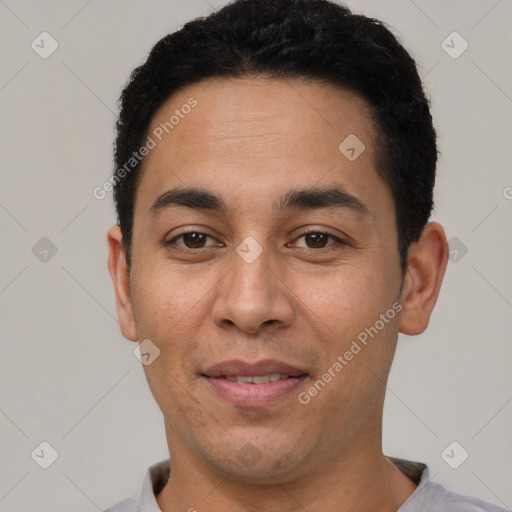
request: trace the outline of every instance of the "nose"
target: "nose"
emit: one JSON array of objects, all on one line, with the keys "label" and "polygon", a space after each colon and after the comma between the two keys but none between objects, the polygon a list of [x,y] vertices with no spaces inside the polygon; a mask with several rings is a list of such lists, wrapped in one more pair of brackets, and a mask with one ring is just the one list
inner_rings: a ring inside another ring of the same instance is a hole
[{"label": "nose", "polygon": [[215,324],[220,327],[236,326],[240,331],[251,334],[256,334],[270,326],[277,328],[291,325],[294,321],[295,313],[293,292],[286,283],[286,277],[280,274],[276,264],[273,269],[267,252],[264,250],[254,261],[246,260],[234,251],[232,256],[231,269],[220,282],[212,313]]}]

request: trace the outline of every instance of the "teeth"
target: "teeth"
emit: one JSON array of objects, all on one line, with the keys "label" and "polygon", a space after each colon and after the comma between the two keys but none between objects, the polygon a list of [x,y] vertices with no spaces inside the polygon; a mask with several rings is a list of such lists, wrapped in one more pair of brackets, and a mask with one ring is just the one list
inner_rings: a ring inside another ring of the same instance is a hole
[{"label": "teeth", "polygon": [[260,384],[269,383],[271,379],[271,376],[269,375],[265,375],[267,376],[255,376],[252,378],[252,382],[256,384]]},{"label": "teeth", "polygon": [[252,377],[248,376],[242,376],[238,377],[235,377],[237,382],[240,383],[251,383],[252,381]]},{"label": "teeth", "polygon": [[287,374],[281,374],[275,373],[277,374],[271,374],[260,376],[225,376],[226,379],[231,382],[244,383],[263,384],[276,381],[282,379],[290,378]]}]

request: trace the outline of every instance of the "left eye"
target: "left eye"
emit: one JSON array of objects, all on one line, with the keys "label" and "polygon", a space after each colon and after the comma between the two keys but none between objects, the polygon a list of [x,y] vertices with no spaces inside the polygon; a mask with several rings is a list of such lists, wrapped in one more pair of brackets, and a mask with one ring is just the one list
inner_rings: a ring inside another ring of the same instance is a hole
[{"label": "left eye", "polygon": [[330,239],[334,240],[334,243],[341,243],[341,240],[334,236],[330,234],[317,231],[314,231],[305,233],[296,239],[299,240],[303,239],[306,243],[306,248],[315,249],[320,249],[334,244],[327,244],[328,240]]}]

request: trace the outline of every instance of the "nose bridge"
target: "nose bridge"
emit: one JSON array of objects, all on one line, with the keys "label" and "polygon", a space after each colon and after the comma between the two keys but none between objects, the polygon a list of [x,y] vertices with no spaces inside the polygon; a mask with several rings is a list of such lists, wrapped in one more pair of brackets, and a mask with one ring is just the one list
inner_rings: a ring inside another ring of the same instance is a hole
[{"label": "nose bridge", "polygon": [[269,265],[269,258],[267,252],[258,253],[254,248],[248,248],[246,243],[245,248],[242,243],[237,250],[237,255],[233,257],[232,267],[233,271],[232,281],[230,290],[237,299],[238,302],[246,301],[250,303],[264,299],[267,304],[272,295],[273,281],[274,276],[270,270]]},{"label": "nose bridge", "polygon": [[217,325],[234,324],[244,331],[254,333],[265,323],[288,324],[293,321],[294,310],[291,304],[289,295],[275,272],[271,270],[272,263],[269,252],[264,250],[255,240],[248,236],[236,249],[231,256],[231,270],[220,283],[220,288],[213,310],[214,320]]}]

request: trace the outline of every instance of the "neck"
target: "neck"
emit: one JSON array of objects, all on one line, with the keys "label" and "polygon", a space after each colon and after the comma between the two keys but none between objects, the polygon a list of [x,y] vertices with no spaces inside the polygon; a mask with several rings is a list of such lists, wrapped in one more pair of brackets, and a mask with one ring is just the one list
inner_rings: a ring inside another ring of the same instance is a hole
[{"label": "neck", "polygon": [[382,454],[380,436],[377,443],[364,439],[351,443],[350,448],[341,452],[334,458],[331,453],[328,460],[322,461],[299,476],[292,478],[273,478],[273,484],[255,485],[238,481],[215,470],[185,451],[173,451],[170,480],[156,499],[163,512],[179,510],[210,512],[221,510],[228,512],[268,512],[278,510],[285,512],[295,512],[298,507],[307,511],[338,512],[361,511],[396,512],[414,491],[417,485],[408,478]]}]

